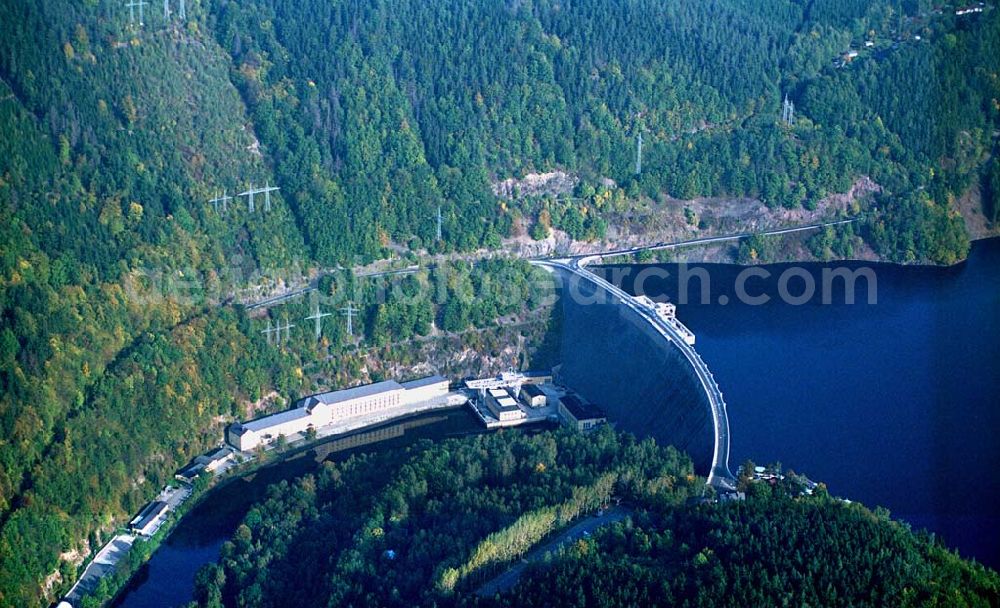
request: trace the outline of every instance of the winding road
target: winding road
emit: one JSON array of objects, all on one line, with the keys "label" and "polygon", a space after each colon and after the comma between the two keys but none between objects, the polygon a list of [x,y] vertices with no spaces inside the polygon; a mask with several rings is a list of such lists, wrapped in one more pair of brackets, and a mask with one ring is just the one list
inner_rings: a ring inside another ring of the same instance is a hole
[{"label": "winding road", "polygon": [[570,526],[543,544],[536,547],[529,552],[517,563],[502,573],[485,583],[475,591],[477,596],[484,597],[490,597],[509,590],[517,584],[530,563],[535,562],[549,552],[553,553],[567,544],[584,538],[600,527],[622,520],[632,514],[631,510],[621,507],[615,507],[601,513],[585,518]]},{"label": "winding road", "polygon": [[[309,282],[306,286],[246,304],[246,309],[251,310],[269,307],[292,299],[317,289],[319,284],[320,276]],[[410,267],[399,269],[355,274],[355,278],[369,278],[381,276],[406,275],[416,273],[422,269],[418,266],[410,266]],[[431,265],[422,268],[425,269],[433,268],[435,266]]]}]

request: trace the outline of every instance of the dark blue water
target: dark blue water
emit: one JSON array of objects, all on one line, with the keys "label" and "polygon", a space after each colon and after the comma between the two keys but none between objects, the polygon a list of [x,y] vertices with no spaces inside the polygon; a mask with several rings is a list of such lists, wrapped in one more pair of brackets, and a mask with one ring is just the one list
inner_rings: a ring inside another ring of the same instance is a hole
[{"label": "dark blue water", "polygon": [[[727,265],[705,265],[711,276],[711,302],[678,306],[678,315],[697,335],[697,349],[712,370],[726,397],[732,438],[731,463],[733,470],[748,457],[758,463],[776,462],[828,484],[831,493],[889,509],[894,516],[936,533],[963,555],[1000,568],[1000,443],[996,434],[1000,429],[1000,239],[976,243],[967,262],[947,269],[870,265],[877,277],[877,304],[868,304],[863,292],[855,304],[845,304],[843,290],[831,292],[833,303],[823,306],[819,295],[803,306],[779,301],[776,278],[788,265],[767,266],[774,280],[747,282],[749,293],[771,295],[768,304],[755,306],[737,303],[732,286],[741,268]],[[648,295],[678,296],[676,278],[645,283]],[[820,285],[822,269],[835,265],[802,264]],[[678,267],[666,264],[662,267],[677,277]],[[718,304],[720,294],[729,297],[728,305]],[[794,294],[802,283],[792,282]],[[690,292],[698,292],[696,279]]]}]

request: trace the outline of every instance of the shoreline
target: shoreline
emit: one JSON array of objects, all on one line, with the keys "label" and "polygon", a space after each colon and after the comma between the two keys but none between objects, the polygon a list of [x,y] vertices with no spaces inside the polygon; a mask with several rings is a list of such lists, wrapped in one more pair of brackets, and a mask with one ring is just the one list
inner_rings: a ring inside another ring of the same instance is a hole
[{"label": "shoreline", "polygon": [[[113,606],[124,598],[137,576],[192,512],[219,490],[235,482],[257,474],[263,470],[301,457],[310,451],[327,444],[380,430],[425,416],[448,413],[465,408],[466,403],[454,405],[440,406],[413,411],[334,434],[319,437],[310,441],[301,440],[288,444],[282,449],[263,452],[250,459],[242,461],[222,476],[209,478],[207,485],[178,483],[192,489],[192,496],[175,512],[177,516],[168,520],[154,536],[144,542],[152,545],[147,555],[137,564],[128,563],[128,553],[119,564],[125,564],[132,570],[127,573],[112,571],[100,580],[107,580],[114,587],[109,596],[101,602],[103,606]],[[74,601],[78,603],[91,595],[86,595]],[[476,429],[476,432],[489,432],[488,429]]]},{"label": "shoreline", "polygon": [[[595,267],[616,266],[652,266],[668,264],[706,265],[721,266],[735,266],[743,268],[762,266],[796,264],[827,264],[840,263],[863,264],[874,264],[892,266],[903,268],[932,269],[946,269],[959,267],[968,261],[968,256],[950,265],[943,265],[919,261],[913,262],[899,262],[880,257],[873,259],[859,257],[841,258],[832,258],[828,260],[797,258],[768,261],[751,264],[742,263],[735,259],[725,261],[702,259],[696,259],[661,261],[654,260],[642,262],[635,260],[634,254],[620,254],[607,257],[611,260],[603,260]],[[970,248],[980,243],[992,241],[1000,241],[1000,234],[970,238]],[[640,251],[654,251],[656,246],[650,246]],[[706,247],[706,245],[694,244],[690,248]],[[597,253],[593,257],[603,257]],[[760,233],[765,237],[769,233]],[[686,246],[680,245],[678,249]]]},{"label": "shoreline", "polygon": [[[684,241],[662,242],[634,245],[628,248],[622,247],[604,252],[589,248],[593,243],[573,241],[566,250],[549,249],[543,252],[525,252],[506,246],[490,250],[481,249],[458,255],[419,255],[410,260],[413,264],[400,268],[383,268],[385,259],[364,266],[337,270],[358,271],[357,278],[412,274],[432,269],[452,259],[475,260],[498,258],[527,261],[571,257],[614,257],[631,258],[610,262],[602,261],[599,265],[619,264],[648,265],[672,263],[736,265],[744,267],[784,263],[813,263],[856,262],[886,264],[904,267],[946,268],[961,265],[969,256],[950,265],[943,265],[920,261],[910,262],[898,262],[876,255],[865,242],[866,250],[873,254],[869,257],[832,258],[824,261],[811,256],[797,256],[753,264],[742,264],[731,254],[726,254],[718,259],[705,255],[683,260],[654,260],[642,262],[636,260],[635,255],[640,252],[681,251],[694,251],[736,242],[754,236],[782,236],[792,234],[810,233],[824,226],[844,223],[844,219],[836,219],[818,224],[791,226],[756,232],[709,235]],[[317,267],[303,270],[302,277],[307,279],[305,283],[285,283],[285,290],[261,295],[255,300],[241,300],[235,296],[224,302],[216,302],[217,305],[238,304],[249,310],[266,309],[315,290],[320,278],[335,273],[332,269]],[[970,235],[970,246],[976,243],[1000,238],[1000,231],[990,234]],[[616,247],[611,243],[605,243],[609,247]],[[702,243],[688,241],[707,241]]]}]

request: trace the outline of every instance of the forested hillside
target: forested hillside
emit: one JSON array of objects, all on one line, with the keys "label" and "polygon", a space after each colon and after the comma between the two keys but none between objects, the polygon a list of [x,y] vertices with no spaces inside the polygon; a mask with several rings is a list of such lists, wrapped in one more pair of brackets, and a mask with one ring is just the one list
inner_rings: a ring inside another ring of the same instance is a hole
[{"label": "forested hillside", "polygon": [[[289,221],[288,242],[261,239],[261,227],[252,222],[232,227],[207,216],[200,198],[217,185],[265,175],[264,162],[243,152],[252,140],[243,123],[240,97],[228,82],[228,65],[211,38],[194,33],[134,34],[125,31],[122,18],[108,19],[111,10],[92,2],[2,2],[0,25],[0,188],[2,239],[0,414],[0,605],[23,606],[43,604],[43,578],[55,574],[49,584],[75,579],[75,564],[58,558],[62,552],[86,548],[87,538],[131,513],[191,453],[217,441],[212,417],[230,410],[234,400],[270,387],[274,367],[267,354],[257,357],[258,336],[245,331],[245,321],[232,312],[203,311],[177,301],[155,298],[149,287],[126,279],[149,268],[170,274],[220,268],[227,256],[244,251],[252,264],[291,259],[302,244]],[[229,378],[226,371],[247,370],[248,374]]]},{"label": "forested hillside", "polygon": [[272,487],[268,498],[249,513],[231,541],[224,545],[220,564],[208,566],[199,573],[199,603],[208,606],[323,605],[426,605],[503,567],[546,534],[598,509],[612,497],[645,498],[657,504],[676,504],[703,490],[704,482],[694,476],[691,460],[672,449],[616,435],[608,427],[595,435],[586,435],[565,431],[530,434],[513,431],[445,441],[438,444],[423,443],[402,453],[382,452],[350,460],[340,465],[327,464],[319,475]]},{"label": "forested hillside", "polygon": [[[664,3],[651,0],[508,3],[496,2],[342,2],[269,0],[255,3],[219,2],[212,26],[233,59],[234,79],[251,109],[284,186],[294,192],[301,227],[316,259],[328,264],[354,254],[381,256],[388,242],[447,249],[497,244],[516,217],[533,221],[545,205],[540,200],[499,207],[488,186],[491,181],[531,171],[567,169],[583,176],[585,186],[610,177],[634,197],[752,196],[774,206],[811,207],[828,194],[847,191],[859,176],[871,176],[887,193],[872,218],[869,240],[886,258],[950,263],[964,257],[968,241],[950,202],[978,178],[993,147],[998,114],[997,53],[1000,19],[995,11],[959,18],[949,8],[933,14],[925,3],[876,3],[727,1]],[[602,212],[595,188],[584,187],[566,228],[582,214]],[[433,243],[433,214],[440,203],[447,221],[444,243]],[[644,134],[643,172],[634,176],[636,136]],[[785,95],[797,106],[791,125],[780,120]],[[331,219],[351,232],[334,237],[325,228]]]},{"label": "forested hillside", "polygon": [[[212,444],[242,405],[272,391],[289,396],[314,386],[302,367],[344,382],[362,365],[355,346],[382,348],[384,357],[415,358],[392,345],[443,333],[467,346],[485,344],[470,329],[539,310],[525,265],[460,260],[409,280],[405,289],[442,284],[446,302],[404,298],[383,302],[361,287],[358,339],[327,323],[318,350],[304,322],[287,349],[269,348],[260,332],[267,318],[214,306],[267,270],[347,267],[414,252],[474,257],[480,248],[497,248],[520,225],[538,239],[557,227],[578,241],[602,237],[614,211],[700,196],[756,198],[775,208],[809,207],[867,175],[883,188],[858,231],[880,255],[893,260],[951,263],[964,257],[969,241],[952,200],[980,181],[988,218],[997,219],[1000,10],[958,17],[950,7],[935,13],[925,0],[860,2],[769,0],[606,1],[188,0],[186,19],[165,18],[159,2],[146,3],[143,26],[122,2],[107,0],[0,0],[0,598],[0,606],[40,605],[57,596],[75,575],[76,557],[107,536],[171,469]],[[492,187],[500,180],[557,168],[580,180],[572,197],[498,198]],[[270,209],[249,210],[245,196],[217,209],[208,200],[265,184],[277,186]],[[488,276],[504,276],[527,301],[507,301],[488,289]],[[307,304],[293,303],[268,318],[301,317]],[[643,172],[634,175],[636,137],[644,140]],[[796,105],[793,125],[781,121],[785,95]],[[171,284],[180,285],[190,299],[158,297]],[[847,255],[851,249],[831,242],[816,250]]]},{"label": "forested hillside", "polygon": [[680,508],[609,527],[533,571],[511,594],[483,602],[465,602],[469,605],[530,607],[535,606],[599,607],[647,605],[700,606],[808,605],[815,606],[994,606],[1000,597],[1000,579],[995,572],[964,561],[924,534],[914,535],[906,526],[856,504],[849,505],[827,498],[794,500],[782,495],[752,497],[747,502],[702,508]]},{"label": "forested hillside", "polygon": [[[198,576],[197,605],[256,607],[294,605],[408,606],[639,606],[828,605],[871,606],[994,605],[1000,596],[1000,576],[968,562],[884,515],[832,499],[821,489],[817,496],[795,498],[782,487],[756,486],[745,503],[701,504],[687,499],[704,490],[703,481],[693,476],[690,461],[670,449],[604,429],[588,436],[560,430],[532,435],[510,432],[419,446],[403,454],[383,454],[356,458],[290,484],[275,485],[223,547],[220,563],[204,567]],[[528,549],[569,524],[619,500],[629,517],[569,544],[536,563],[514,590],[494,597],[474,595],[481,585],[519,562]]]}]

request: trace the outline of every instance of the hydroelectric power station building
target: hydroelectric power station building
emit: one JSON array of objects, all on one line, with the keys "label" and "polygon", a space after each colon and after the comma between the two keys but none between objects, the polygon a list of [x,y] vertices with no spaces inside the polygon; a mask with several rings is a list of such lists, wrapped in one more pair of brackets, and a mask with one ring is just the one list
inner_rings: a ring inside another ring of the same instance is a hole
[{"label": "hydroelectric power station building", "polygon": [[227,435],[228,442],[240,451],[248,451],[275,441],[279,436],[288,436],[305,432],[310,428],[317,429],[349,418],[415,404],[448,396],[449,380],[440,376],[431,376],[401,384],[392,380],[309,396],[301,400],[296,408],[243,423],[236,423],[230,426]]}]

